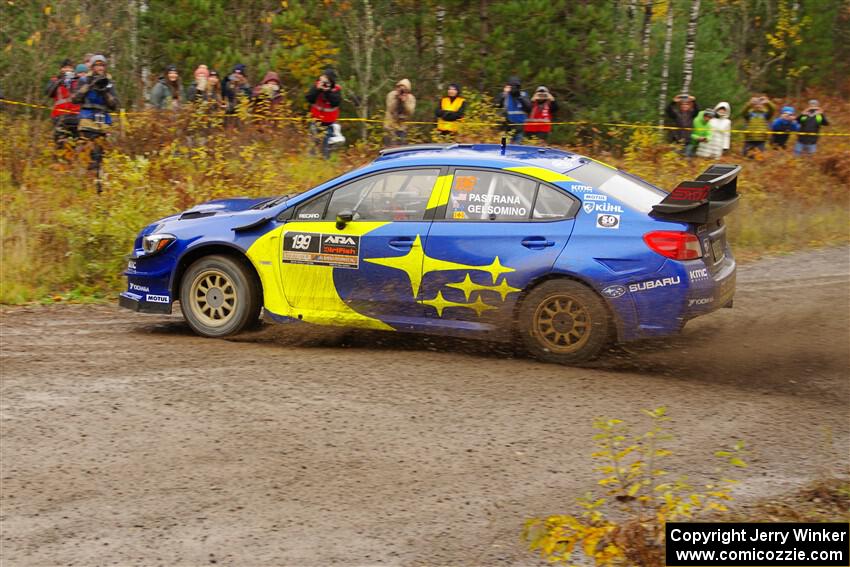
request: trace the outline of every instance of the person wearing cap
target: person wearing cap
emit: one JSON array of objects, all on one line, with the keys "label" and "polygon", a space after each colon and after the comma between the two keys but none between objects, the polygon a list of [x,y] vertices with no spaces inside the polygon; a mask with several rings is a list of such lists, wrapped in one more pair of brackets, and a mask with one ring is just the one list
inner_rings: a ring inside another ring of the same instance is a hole
[{"label": "person wearing cap", "polygon": [[79,80],[77,89],[72,96],[72,102],[80,105],[78,130],[81,137],[92,142],[91,159],[89,169],[99,171],[103,155],[103,148],[102,143],[112,124],[111,112],[118,110],[119,102],[111,76],[107,73],[106,58],[101,55],[93,55],[90,60],[90,71]]},{"label": "person wearing cap", "polygon": [[686,93],[680,93],[674,97],[665,109],[666,121],[665,125],[668,126],[668,139],[671,143],[678,144],[689,145],[691,138],[691,130],[695,118],[699,112],[699,106],[694,96]]},{"label": "person wearing cap", "polygon": [[785,149],[788,140],[790,136],[790,132],[794,132],[799,130],[799,125],[796,121],[795,116],[795,109],[790,106],[783,106],[780,111],[780,116],[775,119],[771,124],[771,130],[773,133],[771,139],[771,145],[775,148]]},{"label": "person wearing cap", "polygon": [[331,68],[327,68],[311,87],[305,97],[310,106],[310,115],[314,120],[310,125],[310,132],[317,145],[321,144],[322,155],[327,159],[330,155],[331,146],[345,142],[345,138],[341,132],[341,128],[337,121],[339,117],[340,107],[342,100],[341,87],[337,82],[336,72]]},{"label": "person wearing cap", "polygon": [[525,133],[532,137],[539,138],[546,141],[552,129],[552,122],[555,114],[558,110],[558,104],[546,86],[539,86],[535,92],[531,99],[531,110],[525,124]]},{"label": "person wearing cap", "polygon": [[252,110],[254,114],[267,116],[276,112],[278,108],[284,101],[281,80],[277,72],[272,71],[268,71],[261,82],[255,86],[252,92]]},{"label": "person wearing cap", "polygon": [[416,99],[412,92],[411,82],[406,78],[398,81],[393,89],[386,96],[386,108],[384,124],[384,145],[388,147],[405,144],[407,137],[407,122],[412,118],[416,107]]},{"label": "person wearing cap", "polygon": [[150,97],[150,104],[152,108],[163,110],[179,110],[186,99],[182,84],[177,67],[174,65],[168,65],[163,76],[161,76],[151,92]]},{"label": "person wearing cap", "polygon": [[245,101],[250,102],[252,91],[246,72],[246,66],[240,63],[234,66],[233,70],[225,79],[222,85],[222,92],[227,102],[227,114],[232,115],[236,114],[240,101]]},{"label": "person wearing cap", "polygon": [[454,139],[458,132],[459,128],[459,122],[464,118],[466,107],[466,100],[461,95],[461,87],[456,83],[450,83],[447,88],[447,92],[446,96],[442,97],[435,111],[435,116],[437,119],[437,134],[444,138]]},{"label": "person wearing cap", "polygon": [[54,100],[51,116],[54,127],[54,140],[57,150],[63,149],[67,140],[78,138],[78,114],[81,106],[72,102],[72,96],[77,87],[79,79],[73,71],[73,63],[69,58],[61,62],[59,74],[50,79],[46,88],[46,95]]},{"label": "person wearing cap", "polygon": [[797,119],[800,127],[798,137],[794,149],[794,154],[798,156],[804,153],[814,154],[817,148],[818,134],[821,127],[829,125],[829,123],[821,108],[817,100],[813,99],[808,101],[808,105],[806,109]]},{"label": "person wearing cap", "polygon": [[517,144],[521,143],[524,135],[524,125],[531,109],[531,103],[526,92],[521,90],[521,83],[518,77],[513,76],[509,78],[496,100],[496,105],[502,112],[505,119],[505,123],[503,128],[507,133],[511,133],[511,142]]},{"label": "person wearing cap", "polygon": [[776,107],[766,95],[757,95],[752,97],[749,102],[745,107],[742,113],[746,125],[745,129],[743,153],[744,157],[751,157],[754,151],[762,153],[765,149],[770,133],[770,121],[775,113]]}]

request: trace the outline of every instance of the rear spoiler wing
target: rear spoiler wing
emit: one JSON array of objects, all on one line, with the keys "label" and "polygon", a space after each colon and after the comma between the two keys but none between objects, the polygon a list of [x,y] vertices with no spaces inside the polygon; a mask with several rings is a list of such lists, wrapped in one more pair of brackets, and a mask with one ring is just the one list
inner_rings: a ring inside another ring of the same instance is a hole
[{"label": "rear spoiler wing", "polygon": [[742,168],[738,165],[724,164],[716,164],[711,166],[694,180],[681,182],[664,200],[652,207],[651,215],[659,219],[700,224],[711,223],[732,212],[738,205],[739,197],[737,190],[737,177]]}]

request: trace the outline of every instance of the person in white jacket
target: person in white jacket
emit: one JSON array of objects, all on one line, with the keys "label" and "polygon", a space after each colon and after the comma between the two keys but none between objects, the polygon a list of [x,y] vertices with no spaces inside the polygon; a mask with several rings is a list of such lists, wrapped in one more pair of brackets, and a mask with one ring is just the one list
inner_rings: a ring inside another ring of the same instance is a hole
[{"label": "person in white jacket", "polygon": [[710,129],[710,135],[706,141],[699,144],[696,153],[697,156],[712,159],[720,158],[730,145],[730,138],[731,122],[729,118],[730,110],[729,103],[722,102],[714,107],[714,116],[707,122]]}]

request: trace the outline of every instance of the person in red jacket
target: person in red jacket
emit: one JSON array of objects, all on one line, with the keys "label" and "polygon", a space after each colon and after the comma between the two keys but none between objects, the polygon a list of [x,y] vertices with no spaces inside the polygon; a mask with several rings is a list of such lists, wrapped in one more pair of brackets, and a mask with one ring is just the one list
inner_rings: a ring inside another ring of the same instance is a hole
[{"label": "person in red jacket", "polygon": [[75,104],[70,100],[77,87],[78,79],[74,72],[74,66],[70,59],[65,59],[61,64],[60,71],[58,75],[51,78],[46,88],[46,96],[55,99],[51,115],[54,126],[54,141],[58,150],[63,149],[67,140],[78,138],[78,116],[81,105]]},{"label": "person in red jacket", "polygon": [[525,131],[528,136],[547,140],[552,128],[552,124],[555,114],[558,110],[558,104],[546,86],[539,86],[536,90],[531,100],[531,110],[525,124]]},{"label": "person in red jacket", "polygon": [[310,131],[314,139],[318,142],[322,129],[325,129],[325,133],[321,140],[322,154],[325,159],[329,158],[331,146],[340,143],[344,143],[345,139],[342,135],[340,126],[337,122],[339,115],[339,108],[342,100],[341,87],[336,83],[337,75],[333,69],[327,68],[310,89],[305,97],[310,104],[310,113],[315,121],[310,124]]}]

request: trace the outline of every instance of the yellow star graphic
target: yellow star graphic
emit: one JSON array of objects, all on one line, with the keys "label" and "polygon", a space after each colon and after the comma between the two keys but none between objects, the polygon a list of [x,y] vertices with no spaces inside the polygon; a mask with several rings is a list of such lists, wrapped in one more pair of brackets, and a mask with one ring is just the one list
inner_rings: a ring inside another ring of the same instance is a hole
[{"label": "yellow star graphic", "polygon": [[493,286],[478,284],[472,281],[468,272],[462,282],[445,284],[446,286],[458,289],[464,292],[465,298],[468,302],[471,294],[475,291],[494,291],[500,294],[503,302],[506,298],[509,293],[522,291],[507,284],[507,278],[503,278],[498,286]]},{"label": "yellow star graphic", "polygon": [[472,265],[437,259],[429,256],[423,250],[420,235],[417,235],[411,248],[407,253],[401,256],[378,258],[366,258],[364,261],[403,271],[409,276],[414,299],[418,294],[423,276],[431,272],[457,270],[473,270],[484,271],[490,274],[494,284],[502,274],[515,271],[515,269],[502,265],[497,255],[491,264],[483,266]]},{"label": "yellow star graphic", "polygon": [[449,301],[445,299],[440,291],[438,291],[436,297],[430,300],[422,300],[418,302],[435,308],[439,317],[443,317],[443,309],[451,307],[462,307],[474,310],[480,318],[482,312],[496,308],[483,302],[480,296],[472,303],[462,303]]}]

